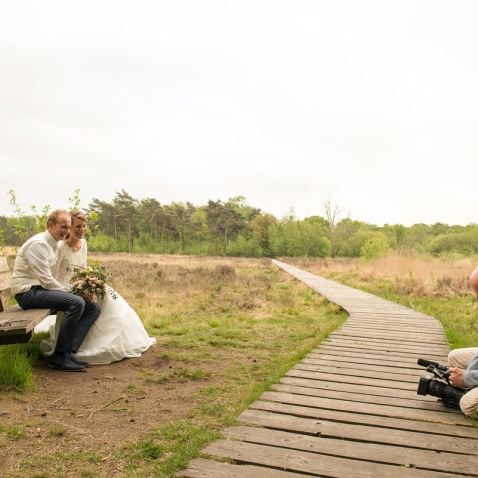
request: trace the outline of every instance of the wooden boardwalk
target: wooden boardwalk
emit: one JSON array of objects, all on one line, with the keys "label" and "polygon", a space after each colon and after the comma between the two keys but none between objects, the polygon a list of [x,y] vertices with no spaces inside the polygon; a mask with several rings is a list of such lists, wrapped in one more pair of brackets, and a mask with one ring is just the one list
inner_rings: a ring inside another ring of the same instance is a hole
[{"label": "wooden boardwalk", "polygon": [[441,324],[434,318],[369,294],[337,283],[274,260],[276,265],[348,311],[351,317],[281,379],[270,391],[265,393],[237,418],[243,425],[224,429],[225,439],[214,441],[202,451],[217,459],[193,459],[180,476],[192,478],[235,478],[374,477],[442,478],[447,477],[478,476],[478,432],[460,412],[437,403],[434,397],[416,395],[418,382],[425,369],[416,365],[418,357],[446,364],[449,349]]}]

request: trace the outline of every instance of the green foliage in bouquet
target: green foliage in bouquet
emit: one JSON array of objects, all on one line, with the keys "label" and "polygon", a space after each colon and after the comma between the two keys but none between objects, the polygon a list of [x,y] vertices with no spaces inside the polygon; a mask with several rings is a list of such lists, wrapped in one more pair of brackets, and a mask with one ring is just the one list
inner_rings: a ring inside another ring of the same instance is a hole
[{"label": "green foliage in bouquet", "polygon": [[102,302],[108,293],[115,301],[117,296],[114,290],[107,286],[107,277],[111,275],[107,273],[105,269],[98,260],[93,260],[91,264],[85,268],[78,266],[73,266],[73,274],[70,280],[72,286],[69,292],[80,296],[93,302]]}]

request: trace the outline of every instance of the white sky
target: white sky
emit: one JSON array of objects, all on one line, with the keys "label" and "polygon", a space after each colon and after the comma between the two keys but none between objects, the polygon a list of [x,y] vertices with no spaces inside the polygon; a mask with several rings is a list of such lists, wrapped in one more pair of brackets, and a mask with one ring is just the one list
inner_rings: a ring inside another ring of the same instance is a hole
[{"label": "white sky", "polygon": [[78,188],[84,208],[94,197],[110,202],[121,188],[137,199],[155,198],[162,203],[189,201],[196,205],[243,194],[249,204],[280,217],[294,207],[298,218],[324,213],[321,205],[330,193],[333,202],[346,207],[352,218],[378,225],[400,223],[408,226],[418,222],[460,224],[478,222],[475,196],[478,166],[478,2],[431,0],[312,0],[308,1],[256,0],[144,0],[128,1],[0,0],[0,215],[12,215],[7,192],[12,188],[26,213],[30,205],[69,208],[68,200]]}]

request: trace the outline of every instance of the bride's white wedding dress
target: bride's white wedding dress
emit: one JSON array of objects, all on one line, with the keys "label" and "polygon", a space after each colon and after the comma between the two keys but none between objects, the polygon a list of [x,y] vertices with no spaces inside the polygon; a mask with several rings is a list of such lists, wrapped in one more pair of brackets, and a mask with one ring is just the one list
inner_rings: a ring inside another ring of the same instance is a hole
[{"label": "bride's white wedding dress", "polygon": [[[139,317],[121,296],[116,292],[116,301],[107,293],[103,301],[99,303],[101,311],[100,315],[91,328],[76,355],[77,359],[86,361],[92,364],[107,364],[128,357],[137,357],[155,343],[157,339],[149,337]],[[76,252],[72,251],[66,243],[60,241],[58,253],[58,262],[54,272],[58,281],[67,287],[71,287],[70,280],[75,266],[86,267],[87,263],[87,242],[82,238],[80,249]],[[41,341],[43,349],[47,355],[54,351],[56,339],[55,324],[57,316],[50,316],[49,320],[45,319],[45,324],[40,324],[40,327],[35,328],[35,332],[48,330],[51,338]]]}]

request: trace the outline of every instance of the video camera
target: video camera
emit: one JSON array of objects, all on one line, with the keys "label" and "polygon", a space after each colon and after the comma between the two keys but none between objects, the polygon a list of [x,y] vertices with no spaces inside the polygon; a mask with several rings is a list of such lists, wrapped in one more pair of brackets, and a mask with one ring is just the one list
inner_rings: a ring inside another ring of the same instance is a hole
[{"label": "video camera", "polygon": [[428,374],[424,374],[420,377],[417,394],[422,395],[429,395],[437,397],[445,405],[454,408],[460,409],[459,402],[463,395],[470,390],[466,388],[455,387],[450,383],[449,378],[448,367],[444,365],[423,359],[418,359],[418,365],[426,367]]}]

